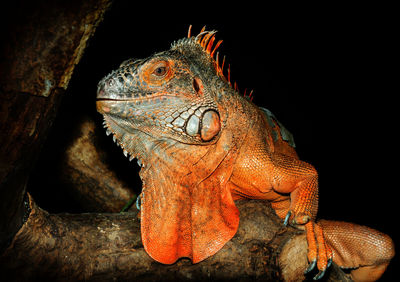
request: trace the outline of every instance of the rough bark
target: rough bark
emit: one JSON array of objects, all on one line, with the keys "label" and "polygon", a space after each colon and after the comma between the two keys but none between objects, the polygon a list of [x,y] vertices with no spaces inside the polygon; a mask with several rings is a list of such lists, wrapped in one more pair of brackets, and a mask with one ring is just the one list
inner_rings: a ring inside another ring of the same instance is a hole
[{"label": "rough bark", "polygon": [[[0,259],[3,275],[11,280],[55,280],[59,281],[72,280],[99,280],[103,281],[136,279],[153,281],[162,280],[245,280],[250,279],[299,281],[304,279],[303,272],[307,265],[306,255],[307,247],[304,234],[292,228],[285,228],[266,202],[254,200],[236,202],[242,216],[237,234],[215,255],[198,264],[192,264],[189,260],[183,259],[172,265],[161,265],[148,256],[143,248],[140,237],[140,221],[136,212],[123,213],[59,214],[50,214],[39,208],[29,197],[29,204],[31,211],[29,218],[15,237],[11,245]],[[343,276],[335,276],[337,282],[347,278]],[[340,271],[333,275],[342,275]]]},{"label": "rough bark", "polygon": [[105,11],[111,4],[111,0],[99,0],[81,1],[77,0],[67,1],[48,1],[44,0],[34,1],[25,1],[21,0],[11,4],[7,11],[7,25],[8,29],[5,33],[5,38],[1,38],[4,44],[1,55],[3,60],[0,70],[0,81],[4,92],[27,93],[48,98],[56,88],[66,89],[75,66],[80,60],[88,40],[93,34],[97,26],[102,19]]}]

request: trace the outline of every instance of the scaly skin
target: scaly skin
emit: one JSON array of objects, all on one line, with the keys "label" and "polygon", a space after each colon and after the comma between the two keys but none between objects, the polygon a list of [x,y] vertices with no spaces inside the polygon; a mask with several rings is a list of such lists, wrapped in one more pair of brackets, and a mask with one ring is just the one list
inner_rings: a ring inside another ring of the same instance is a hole
[{"label": "scaly skin", "polygon": [[143,184],[141,199],[141,227],[142,239],[145,249],[150,256],[161,263],[171,264],[181,257],[190,257],[195,264],[217,252],[236,233],[239,222],[239,214],[233,200],[243,198],[264,199],[270,201],[277,214],[284,220],[284,224],[290,224],[305,230],[308,244],[309,272],[316,266],[319,271],[315,278],[322,278],[332,259],[340,266],[354,269],[351,273],[354,279],[367,280],[376,280],[382,275],[394,254],[393,242],[388,236],[372,229],[354,224],[325,221],[316,221],[318,205],[318,175],[313,166],[298,159],[290,133],[283,127],[269,111],[258,107],[232,87],[229,77],[225,78],[216,50],[222,41],[215,43],[215,32],[202,31],[199,35],[192,37],[189,30],[189,37],[175,42],[168,51],[158,53],[144,60],[128,60],[99,83],[97,109],[104,117],[107,134],[112,133],[114,139],[123,149],[124,155],[137,159],[142,168],[140,174]]}]

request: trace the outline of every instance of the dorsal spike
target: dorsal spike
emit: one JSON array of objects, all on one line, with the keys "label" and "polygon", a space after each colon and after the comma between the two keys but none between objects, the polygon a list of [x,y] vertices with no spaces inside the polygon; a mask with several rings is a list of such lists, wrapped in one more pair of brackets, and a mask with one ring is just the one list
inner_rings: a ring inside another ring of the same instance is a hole
[{"label": "dorsal spike", "polygon": [[228,76],[228,80],[229,84],[231,84],[230,77],[230,64],[228,64],[227,75]]},{"label": "dorsal spike", "polygon": [[213,57],[215,52],[221,44],[222,44],[223,40],[219,40],[216,44],[210,55],[212,56],[210,57]]},{"label": "dorsal spike", "polygon": [[[222,44],[223,40],[218,40],[216,43],[216,37],[215,35],[217,31],[213,30],[214,31],[206,31],[206,25],[201,29],[199,34],[195,35],[192,34],[192,25],[189,25],[187,36],[189,40],[181,40],[171,46],[179,48],[182,45],[186,44],[190,42],[199,44],[204,51],[204,52],[208,54],[214,62],[214,66],[216,71],[218,75],[226,81],[233,88],[234,86],[231,81],[230,65],[228,65],[227,75],[225,77],[224,70],[226,57],[224,56],[220,64],[219,57],[219,52],[217,51],[221,44]],[[215,53],[216,57],[214,58]]]},{"label": "dorsal spike", "polygon": [[252,97],[253,93],[253,90],[251,90],[248,97],[250,98],[250,101],[254,100],[253,99],[253,95]]},{"label": "dorsal spike", "polygon": [[200,45],[204,48],[203,44],[204,46],[204,41],[207,35],[208,34],[204,32],[201,37],[201,41],[199,38],[199,41]]},{"label": "dorsal spike", "polygon": [[219,59],[219,52],[217,52],[215,62],[216,60],[216,69],[217,73],[220,77],[224,78],[223,71],[222,67],[220,66]]},{"label": "dorsal spike", "polygon": [[206,47],[206,51],[212,56],[210,57],[214,57],[211,55],[211,50],[214,42],[215,40],[215,34],[212,34]]},{"label": "dorsal spike", "polygon": [[222,62],[221,70],[223,74],[223,72],[225,61],[225,57],[226,59],[225,55]]},{"label": "dorsal spike", "polygon": [[216,69],[218,74],[220,72],[219,59],[219,52],[217,52],[215,59],[216,65]]},{"label": "dorsal spike", "polygon": [[203,48],[203,49],[207,51],[207,46],[209,41],[211,37],[211,35],[212,37],[214,33],[212,32],[208,32],[210,33],[207,33],[204,35],[202,40],[201,43],[200,43]]},{"label": "dorsal spike", "polygon": [[189,25],[188,33],[187,37],[190,38],[191,37],[191,33],[192,25]]},{"label": "dorsal spike", "polygon": [[202,43],[205,36],[205,35],[209,33],[208,31],[203,31],[199,33],[195,38],[195,40],[199,43],[202,48],[204,48],[203,45],[203,43]]}]

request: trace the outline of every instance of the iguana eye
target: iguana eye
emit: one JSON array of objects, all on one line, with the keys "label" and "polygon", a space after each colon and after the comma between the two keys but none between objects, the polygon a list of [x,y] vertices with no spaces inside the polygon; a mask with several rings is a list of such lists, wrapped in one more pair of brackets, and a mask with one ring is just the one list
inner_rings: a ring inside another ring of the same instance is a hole
[{"label": "iguana eye", "polygon": [[142,76],[144,81],[149,84],[155,86],[160,85],[168,81],[172,76],[173,75],[172,64],[170,61],[166,60],[158,60],[156,61],[152,61],[143,67],[142,72]]},{"label": "iguana eye", "polygon": [[166,61],[159,61],[153,65],[151,74],[159,78],[161,78],[165,76],[168,72],[169,68],[169,63]]},{"label": "iguana eye", "polygon": [[164,66],[159,66],[161,67],[157,67],[153,72],[154,75],[159,76],[164,76],[166,74],[167,70],[168,69]]}]

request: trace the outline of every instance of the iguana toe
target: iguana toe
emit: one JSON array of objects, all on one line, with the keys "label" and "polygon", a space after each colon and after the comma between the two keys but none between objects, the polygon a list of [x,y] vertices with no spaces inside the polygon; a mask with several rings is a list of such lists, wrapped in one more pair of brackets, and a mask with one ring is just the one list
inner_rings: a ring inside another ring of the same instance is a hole
[{"label": "iguana toe", "polygon": [[314,278],[314,280],[318,280],[322,278],[327,270],[331,265],[333,256],[331,248],[327,245],[323,233],[322,229],[316,222],[310,221],[305,224],[306,231],[306,235],[308,246],[308,259],[310,263],[304,274],[311,272],[317,265],[319,272]]}]

